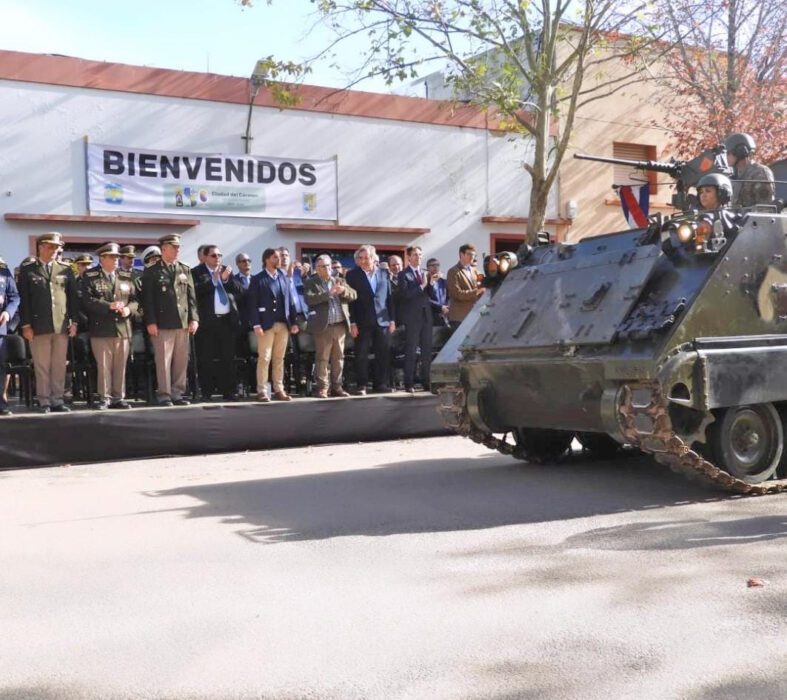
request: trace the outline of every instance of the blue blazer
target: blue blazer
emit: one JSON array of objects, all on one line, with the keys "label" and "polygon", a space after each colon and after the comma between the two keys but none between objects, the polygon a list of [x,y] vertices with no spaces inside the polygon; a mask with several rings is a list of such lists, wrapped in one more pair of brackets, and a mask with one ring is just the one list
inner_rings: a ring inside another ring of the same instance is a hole
[{"label": "blue blazer", "polygon": [[20,299],[19,293],[13,276],[7,268],[0,268],[0,313],[7,312],[10,318],[9,322],[0,325],[0,336],[6,336],[9,329],[9,326],[17,313],[19,309]]},{"label": "blue blazer", "polygon": [[445,278],[441,278],[437,280],[436,284],[427,284],[427,291],[432,309],[433,312],[440,313],[443,306],[448,306],[447,284]]},{"label": "blue blazer", "polygon": [[[264,268],[260,273],[253,276],[248,289],[247,312],[252,327],[259,325],[265,332],[273,327],[277,311],[277,299],[273,289],[273,280]],[[284,299],[284,311],[287,325],[291,326],[296,324],[296,311],[291,292],[291,287],[287,275],[281,270],[277,270],[277,277]]]},{"label": "blue blazer", "polygon": [[374,293],[366,273],[358,266],[348,271],[346,278],[348,285],[357,293],[357,298],[349,304],[350,322],[362,328],[370,328],[376,325],[387,327],[394,318],[394,314],[389,273],[385,270],[377,269],[374,274],[377,280],[377,287]]}]

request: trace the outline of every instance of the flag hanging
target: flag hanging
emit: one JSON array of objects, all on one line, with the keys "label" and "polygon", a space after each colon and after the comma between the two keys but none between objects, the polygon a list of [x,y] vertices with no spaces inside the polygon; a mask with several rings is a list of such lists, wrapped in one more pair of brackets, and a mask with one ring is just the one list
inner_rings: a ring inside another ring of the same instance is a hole
[{"label": "flag hanging", "polygon": [[640,228],[645,227],[649,224],[647,219],[649,208],[649,182],[640,186],[618,186],[618,192],[621,202],[623,213],[628,223],[631,228]]}]

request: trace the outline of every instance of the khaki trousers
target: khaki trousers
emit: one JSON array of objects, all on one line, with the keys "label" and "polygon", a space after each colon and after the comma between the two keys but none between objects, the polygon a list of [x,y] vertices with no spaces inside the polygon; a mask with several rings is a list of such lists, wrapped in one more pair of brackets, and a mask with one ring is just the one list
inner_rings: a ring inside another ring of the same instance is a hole
[{"label": "khaki trousers", "polygon": [[258,355],[256,375],[258,394],[266,393],[269,376],[269,368],[272,363],[272,387],[274,392],[284,391],[284,359],[290,334],[289,328],[286,323],[276,322],[271,329],[264,331],[262,338],[258,338]]},{"label": "khaki trousers", "polygon": [[329,387],[329,361],[330,363],[330,388],[335,391],[342,388],[346,326],[344,322],[329,325],[324,331],[314,333],[315,347],[315,379],[318,391],[327,391]]},{"label": "khaki trousers", "polygon": [[180,400],[186,392],[187,382],[187,373],[189,354],[189,331],[185,329],[159,329],[157,336],[150,337],[154,350],[156,371],[158,387],[156,392],[159,400]]},{"label": "khaki trousers", "polygon": [[130,350],[130,339],[121,337],[90,337],[91,347],[97,366],[97,392],[100,399],[118,402],[125,398],[125,391],[126,365]]},{"label": "khaki trousers", "polygon": [[62,405],[65,385],[68,345],[68,336],[64,334],[53,333],[51,334],[35,334],[30,344],[30,348],[34,366],[36,382],[36,395],[40,406]]}]

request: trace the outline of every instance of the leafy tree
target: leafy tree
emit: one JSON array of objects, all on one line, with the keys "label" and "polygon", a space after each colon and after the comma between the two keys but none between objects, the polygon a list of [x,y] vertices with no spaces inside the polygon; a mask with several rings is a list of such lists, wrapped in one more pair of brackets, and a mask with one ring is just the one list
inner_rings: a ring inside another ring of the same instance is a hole
[{"label": "leafy tree", "polygon": [[[588,102],[605,97],[650,77],[641,57],[648,48],[650,57],[666,50],[655,31],[646,39],[625,34],[640,21],[647,2],[624,2],[617,0],[386,0],[311,0],[321,17],[333,30],[336,38],[315,59],[325,59],[339,43],[364,38],[366,47],[350,85],[370,76],[382,75],[389,82],[415,79],[424,68],[445,67],[457,95],[464,96],[500,120],[509,129],[533,140],[533,161],[522,164],[531,179],[528,238],[532,242],[544,225],[549,195],[570,140],[576,114]],[[271,68],[277,78],[286,73],[285,64],[270,57]],[[557,138],[549,137],[555,121],[560,129]]]},{"label": "leafy tree", "polygon": [[674,45],[669,78],[669,91],[663,102],[667,105],[665,123],[673,132],[678,151],[687,158],[697,153],[698,145],[711,146],[722,142],[727,135],[737,132],[749,133],[758,144],[758,159],[765,162],[784,157],[787,138],[785,83],[785,57],[787,53],[787,5],[783,0],[656,0],[652,19],[660,18],[662,27],[666,30],[665,39]]}]

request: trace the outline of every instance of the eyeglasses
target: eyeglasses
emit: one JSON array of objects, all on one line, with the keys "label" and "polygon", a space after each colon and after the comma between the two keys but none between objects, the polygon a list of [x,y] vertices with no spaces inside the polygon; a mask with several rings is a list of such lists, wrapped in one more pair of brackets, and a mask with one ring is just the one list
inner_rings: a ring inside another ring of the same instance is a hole
[{"label": "eyeglasses", "polygon": [[207,257],[216,258],[222,258],[223,256],[223,254],[219,253],[211,253],[207,255]]},{"label": "eyeglasses", "polygon": [[252,261],[248,258],[242,258],[237,261],[237,263],[249,263]]}]

